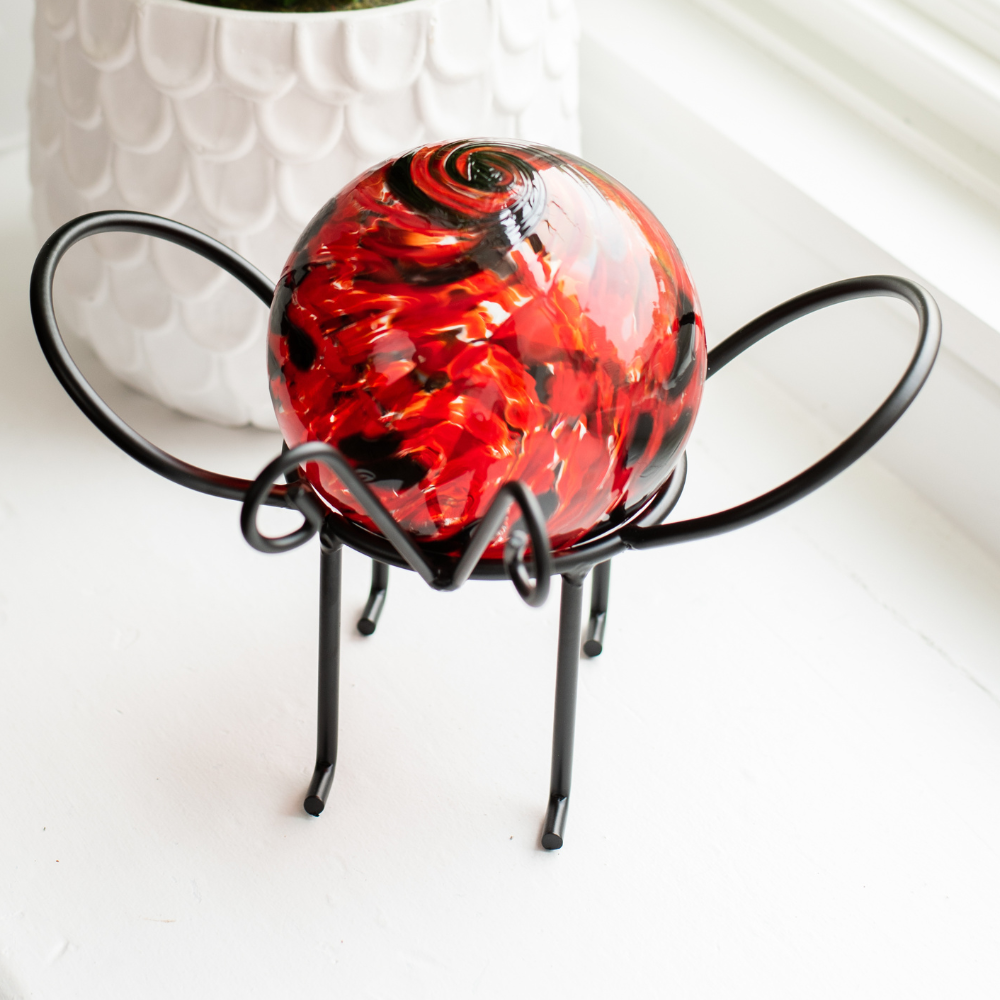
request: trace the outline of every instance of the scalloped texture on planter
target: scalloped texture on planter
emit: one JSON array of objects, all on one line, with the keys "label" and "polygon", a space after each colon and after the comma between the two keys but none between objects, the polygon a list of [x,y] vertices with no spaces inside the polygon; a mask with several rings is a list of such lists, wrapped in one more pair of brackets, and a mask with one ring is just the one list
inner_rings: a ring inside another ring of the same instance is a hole
[{"label": "scalloped texture on planter", "polygon": [[[472,136],[516,137],[578,153],[578,24],[572,0],[416,0],[370,10],[314,14],[265,14],[234,11],[175,0],[37,0],[31,114],[31,163],[34,219],[40,239],[79,213],[122,207],[169,216],[217,237],[275,279],[300,230],[329,197],[370,165],[421,143]],[[93,346],[105,365],[122,380],[184,413],[226,424],[275,427],[265,365],[266,309],[222,271],[178,247],[141,236],[108,234],[72,248],[59,269],[57,295],[62,321]]]}]

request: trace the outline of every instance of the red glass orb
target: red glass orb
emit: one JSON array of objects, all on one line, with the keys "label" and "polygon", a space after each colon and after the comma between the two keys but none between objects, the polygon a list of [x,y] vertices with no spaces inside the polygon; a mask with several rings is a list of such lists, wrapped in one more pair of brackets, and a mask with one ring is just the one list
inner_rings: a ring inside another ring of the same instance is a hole
[{"label": "red glass orb", "polygon": [[[334,445],[348,458],[401,526],[417,540],[443,552],[459,550],[505,481],[520,479],[534,492],[545,511],[554,551],[565,547],[603,523],[621,518],[667,479],[686,444],[700,401],[707,363],[704,329],[693,285],[670,237],[648,209],[617,182],[575,157],[543,147],[506,142],[468,141],[427,146],[365,172],[323,207],[304,232],[285,266],[271,307],[268,356],[271,392],[281,430],[289,446],[317,440]],[[305,473],[322,496],[350,519],[374,528],[359,506],[325,467],[308,466]],[[486,554],[499,555],[499,540]]]}]

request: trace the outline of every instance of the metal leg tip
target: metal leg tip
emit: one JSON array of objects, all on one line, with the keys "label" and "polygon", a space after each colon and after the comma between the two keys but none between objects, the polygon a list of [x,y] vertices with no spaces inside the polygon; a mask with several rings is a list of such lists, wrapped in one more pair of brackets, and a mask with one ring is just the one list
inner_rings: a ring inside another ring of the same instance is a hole
[{"label": "metal leg tip", "polygon": [[334,775],[334,764],[320,760],[316,765],[303,805],[305,811],[312,816],[319,816],[323,811],[332,787]]},{"label": "metal leg tip", "polygon": [[587,657],[592,658],[599,656],[603,652],[603,647],[602,643],[594,639],[588,639],[583,646],[583,652]]},{"label": "metal leg tip", "polygon": [[368,618],[361,618],[357,624],[357,628],[360,634],[367,636],[372,635],[376,629],[376,623]]},{"label": "metal leg tip", "polygon": [[304,802],[304,809],[310,816],[319,816],[323,811],[325,807],[325,802],[319,796],[313,795],[309,795]]},{"label": "metal leg tip", "polygon": [[564,843],[564,834],[568,804],[568,796],[554,796],[550,798],[543,833],[541,839],[541,846],[546,850],[550,851],[560,849]]},{"label": "metal leg tip", "polygon": [[545,850],[550,851],[560,849],[563,845],[563,838],[554,833],[544,833],[541,839],[542,846]]}]

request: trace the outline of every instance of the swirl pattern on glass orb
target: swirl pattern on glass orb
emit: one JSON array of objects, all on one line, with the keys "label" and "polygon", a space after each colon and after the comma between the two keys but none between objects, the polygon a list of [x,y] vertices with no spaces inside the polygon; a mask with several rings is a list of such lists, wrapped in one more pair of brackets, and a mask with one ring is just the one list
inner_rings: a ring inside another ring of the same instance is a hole
[{"label": "swirl pattern on glass orb", "polygon": [[[268,359],[271,391],[283,436],[291,447],[313,439],[337,446],[405,530],[432,550],[451,554],[461,548],[505,481],[520,479],[540,498],[555,551],[622,518],[668,478],[686,443],[701,399],[708,352],[694,286],[670,237],[648,209],[617,182],[577,158],[543,147],[485,140],[439,144],[418,149],[364,173],[321,209],[300,238],[279,280],[270,316]],[[353,521],[374,528],[357,504],[324,467],[307,466],[306,474],[323,498]],[[486,555],[496,557],[516,512]]]}]

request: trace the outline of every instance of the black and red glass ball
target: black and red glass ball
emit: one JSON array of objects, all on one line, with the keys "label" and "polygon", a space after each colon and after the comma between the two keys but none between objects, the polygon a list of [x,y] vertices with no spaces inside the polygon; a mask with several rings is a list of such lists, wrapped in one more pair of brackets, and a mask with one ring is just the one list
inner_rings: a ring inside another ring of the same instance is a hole
[{"label": "black and red glass ball", "polygon": [[[299,240],[282,273],[272,306],[268,341],[270,385],[280,427],[289,446],[317,440],[338,447],[410,536],[442,552],[457,551],[506,481],[522,480],[540,499],[555,552],[632,509],[667,480],[687,441],[701,398],[708,352],[694,286],[668,233],[645,206],[617,182],[575,157],[540,146],[485,140],[429,145],[365,172],[321,209]],[[326,467],[308,466],[305,474],[329,504],[358,524],[375,527]],[[499,556],[503,534],[486,555]]]}]

